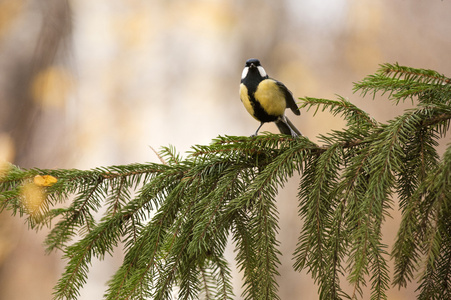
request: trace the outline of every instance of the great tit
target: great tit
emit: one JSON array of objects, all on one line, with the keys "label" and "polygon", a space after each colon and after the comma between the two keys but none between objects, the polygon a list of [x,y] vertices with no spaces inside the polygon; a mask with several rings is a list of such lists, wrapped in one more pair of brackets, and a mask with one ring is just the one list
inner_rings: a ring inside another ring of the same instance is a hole
[{"label": "great tit", "polygon": [[261,122],[255,133],[251,136],[256,136],[263,124],[267,122],[275,122],[281,133],[297,137],[302,135],[299,131],[289,120],[285,115],[285,108],[290,108],[296,116],[301,114],[296,104],[292,94],[284,84],[276,80],[269,78],[265,70],[261,65],[259,60],[253,58],[246,61],[242,74],[240,88],[240,98],[246,109],[255,119]]}]

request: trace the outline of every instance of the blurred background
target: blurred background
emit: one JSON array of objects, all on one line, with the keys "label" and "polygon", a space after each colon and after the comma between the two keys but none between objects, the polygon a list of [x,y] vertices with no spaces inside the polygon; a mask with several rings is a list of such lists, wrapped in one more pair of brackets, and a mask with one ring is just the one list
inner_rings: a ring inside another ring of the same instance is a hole
[{"label": "blurred background", "polygon": [[[451,17],[451,1],[293,0],[274,1],[250,0],[72,0],[0,0],[0,160],[6,160],[25,168],[85,168],[139,162],[160,162],[149,146],[158,150],[161,146],[174,145],[182,154],[195,144],[206,144],[219,135],[251,135],[259,124],[246,112],[239,99],[238,88],[242,69],[247,58],[259,58],[269,75],[285,83],[296,97],[336,98],[336,94],[341,95],[372,114],[379,121],[385,121],[400,113],[408,105],[396,107],[383,97],[363,99],[352,93],[353,83],[376,71],[380,64],[388,62],[419,68],[433,69],[451,77]],[[50,299],[53,287],[64,267],[60,252],[45,256],[42,244],[46,232],[28,231],[24,221],[5,212],[0,215],[0,300]],[[279,193],[281,260],[279,283],[281,299],[318,299],[316,287],[308,274],[293,272],[292,256],[301,226],[297,213],[296,189],[299,178],[292,178]],[[317,136],[343,127],[345,122],[326,113],[319,113],[314,118],[311,111],[303,111],[299,118],[287,110],[287,115],[307,138],[317,142]],[[100,299],[105,289],[105,282],[121,262],[122,254],[118,251],[115,257],[93,264],[87,285],[82,291],[80,299]],[[394,210],[385,227],[385,241],[391,245],[396,235],[399,213]],[[389,299],[413,299],[416,286],[412,284],[401,292],[396,288],[389,291]],[[241,292],[241,276],[234,267],[234,281],[237,300]],[[274,124],[263,125],[262,131],[278,132]],[[227,256],[233,261],[233,246]]]}]

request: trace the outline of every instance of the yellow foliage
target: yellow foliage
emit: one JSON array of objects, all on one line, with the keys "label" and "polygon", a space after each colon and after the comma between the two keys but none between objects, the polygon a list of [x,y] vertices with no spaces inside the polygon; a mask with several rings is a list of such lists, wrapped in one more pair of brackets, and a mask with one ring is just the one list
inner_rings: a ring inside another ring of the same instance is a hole
[{"label": "yellow foliage", "polygon": [[43,186],[36,185],[34,182],[28,182],[23,185],[21,189],[21,195],[22,203],[25,208],[31,215],[35,215],[38,213],[39,209],[44,202],[46,198],[46,194]]},{"label": "yellow foliage", "polygon": [[23,6],[23,0],[3,0],[5,1],[0,1],[0,38],[4,36],[15,19],[17,18],[21,11]]},{"label": "yellow foliage", "polygon": [[6,176],[8,176],[7,175],[11,168],[11,163],[9,162],[13,161],[15,152],[14,149],[14,143],[12,139],[9,135],[5,133],[1,133],[0,136],[0,180]]},{"label": "yellow foliage", "polygon": [[147,37],[151,34],[150,30],[152,27],[149,15],[146,11],[142,11],[138,12],[125,14],[121,19],[115,21],[115,30],[117,33],[123,44],[133,48],[137,48],[144,47],[145,42]]},{"label": "yellow foliage", "polygon": [[9,162],[0,160],[0,181],[7,176],[11,168],[11,164]]},{"label": "yellow foliage", "polygon": [[36,75],[32,83],[32,94],[35,101],[37,101],[40,105],[50,107],[61,107],[63,106],[68,95],[73,89],[73,79],[70,73],[64,68],[56,66],[51,66]]},{"label": "yellow foliage", "polygon": [[56,183],[58,179],[50,175],[36,175],[33,181],[35,185],[43,187],[49,187]]},{"label": "yellow foliage", "polygon": [[181,26],[181,22],[185,22],[182,26],[193,30],[196,34],[217,36],[219,33],[231,30],[236,22],[234,15],[230,8],[230,6],[225,3],[216,1],[205,1],[201,0],[199,1],[177,1],[173,2],[170,11],[172,11],[171,18],[174,26]]},{"label": "yellow foliage", "polygon": [[13,161],[15,152],[14,149],[14,143],[12,139],[8,134],[4,133],[0,133],[0,180],[7,175],[11,167],[11,166],[10,162]]},{"label": "yellow foliage", "polygon": [[57,178],[50,175],[36,175],[33,180],[25,183],[23,185],[20,192],[21,196],[22,204],[29,214],[35,217],[37,216],[42,205],[46,199],[47,194],[45,188],[51,186],[57,182]]}]

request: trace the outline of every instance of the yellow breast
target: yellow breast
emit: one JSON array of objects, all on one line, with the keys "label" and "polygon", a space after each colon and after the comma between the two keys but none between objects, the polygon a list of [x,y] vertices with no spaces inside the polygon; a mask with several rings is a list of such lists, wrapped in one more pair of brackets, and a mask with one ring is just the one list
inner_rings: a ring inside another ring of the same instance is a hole
[{"label": "yellow breast", "polygon": [[286,108],[286,102],[285,97],[283,93],[275,81],[271,79],[266,79],[260,82],[254,95],[255,99],[260,102],[263,109],[270,115],[279,116],[283,115]]},{"label": "yellow breast", "polygon": [[251,104],[248,93],[248,90],[245,85],[241,83],[240,86],[240,98],[246,109],[249,113],[251,115],[256,119],[254,115],[254,110]]}]

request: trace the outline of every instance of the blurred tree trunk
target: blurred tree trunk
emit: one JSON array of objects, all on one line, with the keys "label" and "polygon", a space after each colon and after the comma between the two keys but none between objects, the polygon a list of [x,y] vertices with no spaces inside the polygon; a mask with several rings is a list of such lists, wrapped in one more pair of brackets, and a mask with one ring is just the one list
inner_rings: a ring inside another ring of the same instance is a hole
[{"label": "blurred tree trunk", "polygon": [[[52,155],[51,161],[43,156],[43,148],[61,149],[59,144],[65,115],[61,113],[61,107],[48,109],[42,100],[39,92],[46,93],[46,74],[57,63],[63,63],[67,54],[67,44],[72,32],[70,7],[67,1],[54,0],[44,1],[0,0],[2,16],[9,16],[0,20],[0,89],[0,159],[6,159],[21,167],[51,167],[61,163],[61,157],[56,149],[56,155]],[[54,285],[60,272],[56,255],[44,256],[42,244],[46,232],[37,233],[27,229],[19,218],[10,216],[10,212],[5,212],[0,215],[0,299],[49,299]],[[55,124],[47,130],[42,130],[42,126],[50,123]]]}]

